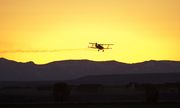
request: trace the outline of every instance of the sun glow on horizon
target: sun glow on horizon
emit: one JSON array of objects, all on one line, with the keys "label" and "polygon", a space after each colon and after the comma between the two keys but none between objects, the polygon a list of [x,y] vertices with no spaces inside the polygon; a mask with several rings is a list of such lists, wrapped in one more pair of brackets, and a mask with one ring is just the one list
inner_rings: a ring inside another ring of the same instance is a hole
[{"label": "sun glow on horizon", "polygon": [[[0,0],[0,43],[0,57],[6,58],[22,62],[33,61],[38,64],[42,64],[54,61],[63,60],[73,60],[86,59],[98,61],[114,60],[127,63],[132,63],[150,60],[180,60],[180,12],[180,1],[178,0],[101,0]],[[112,50],[105,50],[105,52],[99,52],[95,50],[87,48],[89,42],[109,43],[115,44]],[[2,51],[11,50],[55,50],[58,49],[62,51],[57,52],[44,52],[34,53],[30,52],[18,53],[1,53]]]}]

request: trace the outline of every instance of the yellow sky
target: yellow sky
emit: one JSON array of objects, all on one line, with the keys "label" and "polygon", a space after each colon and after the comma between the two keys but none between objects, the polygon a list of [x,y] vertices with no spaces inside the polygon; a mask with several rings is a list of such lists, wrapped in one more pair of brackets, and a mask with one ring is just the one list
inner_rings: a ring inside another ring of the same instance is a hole
[{"label": "yellow sky", "polygon": [[[37,63],[45,63],[60,60],[74,59],[107,60],[118,60],[116,61],[131,63],[149,60],[180,60],[180,0],[0,0],[0,57],[2,57],[22,62],[33,61]],[[99,52],[95,50],[87,49],[88,42],[111,43],[115,44],[112,50],[107,50],[104,52]],[[33,53],[2,53],[2,51],[9,50],[53,50],[56,49],[63,49],[59,52]]]}]

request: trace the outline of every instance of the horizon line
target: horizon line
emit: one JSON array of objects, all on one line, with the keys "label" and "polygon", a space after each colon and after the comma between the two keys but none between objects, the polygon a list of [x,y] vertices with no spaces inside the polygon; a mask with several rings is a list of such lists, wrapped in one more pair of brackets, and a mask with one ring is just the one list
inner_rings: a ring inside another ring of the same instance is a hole
[{"label": "horizon line", "polygon": [[18,61],[6,58],[2,57],[0,57],[0,59],[3,59],[8,61],[12,61],[18,63],[25,63],[23,64],[28,63],[32,63],[36,65],[44,65],[56,62],[72,61],[84,61],[99,62],[114,62],[126,64],[135,64],[147,62],[153,61],[158,62],[164,62],[162,61],[167,62],[180,62],[180,61],[176,60],[154,60],[150,59],[152,60],[147,60],[143,61],[130,63],[117,61],[118,60],[98,60],[84,59],[72,59],[60,60],[56,60],[45,63],[37,63],[33,61],[25,61],[27,62]]}]

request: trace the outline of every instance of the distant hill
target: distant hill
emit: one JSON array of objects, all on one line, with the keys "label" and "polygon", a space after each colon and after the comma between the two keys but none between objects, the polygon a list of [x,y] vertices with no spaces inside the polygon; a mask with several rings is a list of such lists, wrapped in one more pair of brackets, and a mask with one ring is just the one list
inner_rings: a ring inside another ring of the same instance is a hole
[{"label": "distant hill", "polygon": [[157,74],[164,73],[180,73],[180,62],[176,61],[148,61],[140,63],[130,64],[122,63],[114,61],[98,62],[86,60],[75,60],[57,61],[42,65],[38,65],[33,63],[33,62],[22,63],[0,58],[0,81],[50,81],[65,80],[69,80],[76,79],[82,77],[88,76],[107,75],[117,75],[128,74],[126,75],[135,74],[145,73],[148,75],[147,73],[154,73],[152,74],[159,73]]},{"label": "distant hill", "polygon": [[132,83],[142,84],[147,83],[145,84],[152,83],[156,84],[169,83],[180,83],[180,73],[141,73],[139,74],[130,74],[114,75],[104,75],[88,76],[82,77],[77,79],[68,81],[69,84],[79,85],[80,84],[94,84],[111,85],[126,85]]}]

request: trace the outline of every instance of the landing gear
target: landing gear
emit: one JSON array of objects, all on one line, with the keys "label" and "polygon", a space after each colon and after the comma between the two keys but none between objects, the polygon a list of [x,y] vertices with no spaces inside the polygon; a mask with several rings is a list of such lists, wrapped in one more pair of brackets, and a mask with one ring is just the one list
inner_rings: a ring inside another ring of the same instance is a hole
[{"label": "landing gear", "polygon": [[[102,50],[98,49],[98,52]],[[104,50],[101,51],[104,52]]]}]

